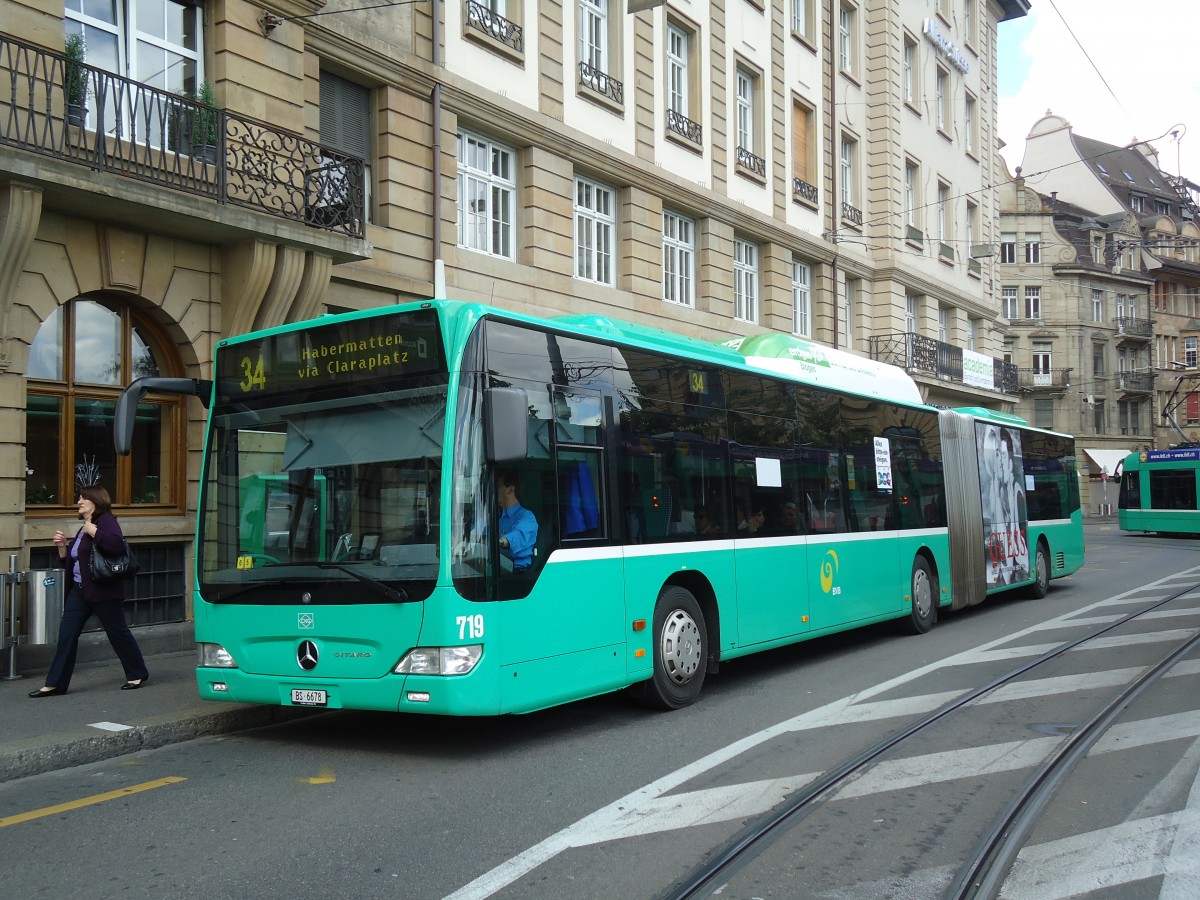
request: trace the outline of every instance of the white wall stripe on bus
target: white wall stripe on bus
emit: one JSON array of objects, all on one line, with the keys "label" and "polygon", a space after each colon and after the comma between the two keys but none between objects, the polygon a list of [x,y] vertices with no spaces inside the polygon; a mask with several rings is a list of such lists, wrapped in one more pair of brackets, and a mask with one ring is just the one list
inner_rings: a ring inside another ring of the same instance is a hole
[{"label": "white wall stripe on bus", "polygon": [[910,671],[860,692],[799,715],[742,738],[617,799],[485,873],[448,896],[445,900],[482,900],[502,890],[564,851],[591,843],[590,835],[605,831],[627,817],[636,816],[668,792],[756,747],[787,733],[843,722],[854,706],[948,667],[967,664],[1000,646],[1034,633],[1052,628],[1070,627],[1071,619],[1120,602],[1124,598],[1173,580],[1200,573],[1198,566],[1050,620]]},{"label": "white wall stripe on bus", "polygon": [[690,555],[735,550],[741,552],[759,549],[793,546],[817,546],[903,538],[926,538],[946,535],[946,528],[879,532],[852,532],[824,535],[820,534],[698,541],[688,540],[619,546],[563,547],[554,550],[547,559],[546,566],[570,562],[675,555]]}]

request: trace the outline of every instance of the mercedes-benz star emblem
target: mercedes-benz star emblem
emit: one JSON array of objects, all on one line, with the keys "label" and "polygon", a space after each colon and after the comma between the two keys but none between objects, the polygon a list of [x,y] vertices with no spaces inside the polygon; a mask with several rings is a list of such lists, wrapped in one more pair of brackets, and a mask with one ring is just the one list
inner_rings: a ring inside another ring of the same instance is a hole
[{"label": "mercedes-benz star emblem", "polygon": [[297,660],[300,667],[306,671],[311,671],[317,666],[319,657],[319,652],[315,643],[310,640],[305,640],[299,646],[297,652]]}]

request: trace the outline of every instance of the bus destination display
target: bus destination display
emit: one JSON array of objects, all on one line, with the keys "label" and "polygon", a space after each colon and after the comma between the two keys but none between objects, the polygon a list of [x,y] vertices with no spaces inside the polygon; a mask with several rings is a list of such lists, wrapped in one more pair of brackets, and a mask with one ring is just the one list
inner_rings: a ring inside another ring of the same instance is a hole
[{"label": "bus destination display", "polygon": [[430,309],[387,316],[363,318],[268,336],[255,341],[233,343],[220,348],[217,359],[218,402],[226,403],[332,386],[380,384],[400,377],[439,372],[443,367],[442,345],[436,313]]}]

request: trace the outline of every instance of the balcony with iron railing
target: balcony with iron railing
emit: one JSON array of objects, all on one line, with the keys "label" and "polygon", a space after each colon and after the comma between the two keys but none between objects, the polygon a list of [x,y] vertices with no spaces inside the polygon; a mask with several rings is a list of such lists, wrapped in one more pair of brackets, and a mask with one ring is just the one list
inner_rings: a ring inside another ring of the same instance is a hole
[{"label": "balcony with iron railing", "polygon": [[793,199],[799,201],[803,201],[810,204],[817,205],[819,198],[819,192],[817,187],[797,177],[793,177]]},{"label": "balcony with iron railing", "polygon": [[[931,376],[941,380],[961,384],[967,387],[986,389],[1014,395],[1018,392],[1018,370],[1014,364],[991,357],[991,371],[981,375],[976,372],[978,366],[970,367],[974,374],[964,378],[964,352],[962,348],[916,333],[906,332],[872,336],[869,340],[871,358],[903,368],[911,374]],[[979,360],[979,354],[972,359]]]},{"label": "balcony with iron railing", "polygon": [[623,82],[609,75],[585,61],[580,61],[578,65],[580,86],[585,88],[605,99],[617,106],[623,106]]},{"label": "balcony with iron railing", "polygon": [[1141,318],[1119,316],[1114,319],[1118,335],[1122,337],[1149,340],[1153,338],[1153,320]]},{"label": "balcony with iron railing", "polygon": [[[288,240],[330,250],[338,259],[363,258],[365,161],[273,125],[140,83],[0,34],[0,152],[7,148],[21,152],[0,156],[0,168],[42,184],[47,193],[63,192],[63,180],[72,181],[71,207],[82,207],[89,192],[116,218],[118,207],[134,204],[124,215],[134,221],[144,218],[146,207],[154,206],[156,221],[189,219],[221,222],[222,211],[236,208],[296,224]],[[239,215],[238,228],[249,233],[278,231],[279,227]],[[159,188],[175,192],[180,201],[164,204]],[[44,161],[34,166],[25,154],[35,154]],[[114,176],[125,181],[126,187],[105,180]],[[153,190],[138,192],[139,184]]]},{"label": "balcony with iron railing", "polygon": [[765,159],[757,155],[748,149],[738,145],[736,149],[736,162],[739,169],[752,174],[761,179],[766,179],[766,166]]},{"label": "balcony with iron railing", "polygon": [[1116,376],[1116,386],[1118,391],[1125,393],[1152,393],[1154,389],[1155,377],[1154,372],[1119,372]]},{"label": "balcony with iron railing", "polygon": [[467,0],[467,27],[508,48],[522,56],[524,52],[524,34],[521,26],[499,15],[487,6],[474,0]]},{"label": "balcony with iron railing", "polygon": [[1020,390],[1024,392],[1037,391],[1054,391],[1061,392],[1069,388],[1072,368],[1022,368],[1018,369]]},{"label": "balcony with iron railing", "polygon": [[666,109],[666,127],[668,132],[676,135],[699,147],[703,145],[703,127],[680,113],[672,109]]}]

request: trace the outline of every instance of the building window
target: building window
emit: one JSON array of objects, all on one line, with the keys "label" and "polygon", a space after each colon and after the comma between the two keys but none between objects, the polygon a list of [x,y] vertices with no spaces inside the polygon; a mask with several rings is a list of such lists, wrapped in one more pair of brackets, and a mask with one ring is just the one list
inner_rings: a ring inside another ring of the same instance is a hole
[{"label": "building window", "polygon": [[698,83],[694,75],[696,68],[694,57],[697,44],[695,33],[679,22],[669,21],[667,31],[667,51],[665,55],[667,70],[667,125],[668,132],[677,134],[700,146],[703,141],[702,126],[692,119],[693,112],[699,115]]},{"label": "building window", "polygon": [[1187,369],[1196,369],[1198,366],[1198,338],[1195,336],[1186,336],[1184,339],[1184,364]]},{"label": "building window", "polygon": [[905,221],[906,225],[919,229],[919,221],[918,210],[920,206],[919,179],[919,169],[916,163],[907,160],[905,167]]},{"label": "building window", "polygon": [[840,7],[839,16],[839,65],[842,72],[852,76],[856,73],[857,53],[857,8],[844,2]]},{"label": "building window", "polygon": [[1145,212],[1145,198],[1143,195],[1133,194],[1130,199],[1130,204],[1132,211],[1139,213]]},{"label": "building window", "polygon": [[1001,264],[1011,264],[1015,263],[1016,233],[1001,233],[999,260]]},{"label": "building window", "polygon": [[513,259],[516,209],[515,154],[512,150],[482,137],[461,131],[458,136],[458,214],[459,246],[507,259]]},{"label": "building window", "polygon": [[[840,148],[841,199],[844,207],[851,207],[857,211],[856,159],[857,153],[857,142],[851,138],[843,137]],[[843,218],[847,217],[847,210],[843,208]],[[861,213],[859,213],[860,220],[857,224],[861,224]]]},{"label": "building window", "polygon": [[[1032,367],[1034,375],[1046,378],[1051,374],[1052,349],[1050,344],[1042,343],[1035,343],[1033,347],[1032,357]],[[1046,380],[1044,383],[1050,383]]]},{"label": "building window", "polygon": [[1025,318],[1032,320],[1041,319],[1041,286],[1026,286],[1024,290],[1025,302]]},{"label": "building window", "polygon": [[1104,265],[1104,238],[1100,235],[1096,235],[1091,238],[1092,254],[1092,262]]},{"label": "building window", "polygon": [[1102,434],[1106,431],[1105,422],[1105,402],[1101,399],[1096,399],[1092,405],[1093,431],[1097,434]]},{"label": "building window", "polygon": [[110,0],[104,3],[94,3],[87,0],[65,0],[65,33],[82,33],[86,42],[88,64],[125,76],[134,81],[172,92],[194,96],[204,79],[203,66],[204,5],[174,0]]},{"label": "building window", "polygon": [[1051,398],[1036,398],[1034,401],[1034,407],[1033,426],[1040,428],[1051,429],[1055,428],[1054,417],[1055,400]]},{"label": "building window", "polygon": [[1141,433],[1140,413],[1141,403],[1135,400],[1123,400],[1118,402],[1119,422],[1119,427],[1121,435],[1129,435]]},{"label": "building window", "polygon": [[754,154],[756,148],[755,137],[755,76],[740,66],[736,70],[736,105],[737,147]]},{"label": "building window", "polygon": [[1002,307],[1004,317],[1010,320],[1015,320],[1019,318],[1018,299],[1018,288],[1015,286],[1005,286],[1001,288],[1002,298]]},{"label": "building window", "polygon": [[920,297],[912,294],[906,294],[905,321],[905,332],[909,334],[915,334],[918,330],[920,314]]},{"label": "building window", "polygon": [[966,203],[966,211],[965,224],[966,230],[965,241],[966,251],[970,260],[974,263],[974,250],[979,232],[979,208],[977,204],[969,200]]},{"label": "building window", "polygon": [[979,328],[979,319],[969,317],[967,321],[967,336],[966,349],[972,351],[976,351],[977,347],[977,336]]},{"label": "building window", "polygon": [[791,28],[794,35],[800,36],[811,42],[813,38],[813,17],[816,0],[792,0]]},{"label": "building window", "polygon": [[935,120],[937,129],[942,132],[947,132],[951,114],[949,106],[951,97],[949,82],[949,74],[939,66],[936,70],[935,81]]},{"label": "building window", "polygon": [[907,104],[914,105],[918,92],[918,43],[905,33],[903,48],[903,86],[904,100]]},{"label": "building window", "polygon": [[975,42],[977,27],[975,0],[963,0],[963,26],[962,30],[964,43],[971,44]]},{"label": "building window", "polygon": [[614,40],[612,32],[617,23],[609,17],[609,0],[578,0],[578,33],[579,75],[580,84],[618,104],[623,104],[623,83],[614,76],[619,67],[614,50],[620,46],[620,42]]},{"label": "building window", "polygon": [[1092,299],[1092,321],[1097,323],[1104,322],[1104,306],[1103,291],[1099,289],[1092,289],[1091,293]]},{"label": "building window", "polygon": [[950,186],[940,181],[937,188],[937,212],[938,240],[943,244],[949,244],[952,237],[953,224],[952,219],[953,212],[950,200]]},{"label": "building window", "polygon": [[855,306],[859,289],[860,280],[846,276],[843,285],[843,291],[840,328],[839,327],[838,343],[839,347],[851,350],[854,346]]},{"label": "building window", "polygon": [[1025,234],[1025,262],[1028,264],[1040,264],[1040,234]]},{"label": "building window", "polygon": [[150,322],[127,305],[102,298],[80,298],[55,309],[39,329],[29,350],[24,470],[27,507],[42,507],[60,516],[75,503],[79,486],[100,483],[110,492],[114,505],[182,508],[185,497],[183,458],[185,449],[186,397],[146,395],[136,410],[131,456],[117,457],[113,444],[114,409],[118,396],[134,379],[146,376],[179,376],[183,371],[168,339]]},{"label": "building window", "polygon": [[[320,140],[322,145],[338,152],[364,160],[362,207],[370,220],[371,161],[373,157],[371,134],[372,114],[370,89],[329,72],[321,70],[319,87],[320,109]],[[346,163],[336,158],[322,158],[321,165],[309,174],[316,187],[313,206],[309,212],[315,224],[334,225],[349,221],[355,216],[358,203]]]},{"label": "building window", "polygon": [[733,264],[734,273],[735,319],[752,323],[758,321],[758,247],[749,241],[735,238]]},{"label": "building window", "polygon": [[811,267],[805,262],[798,260],[793,260],[792,271],[792,287],[794,314],[793,333],[805,337],[811,337],[812,308],[811,285]]},{"label": "building window", "polygon": [[614,282],[615,196],[611,189],[593,181],[577,177],[575,181],[574,221],[575,225],[575,278],[612,286]]},{"label": "building window", "polygon": [[664,301],[690,307],[694,306],[694,281],[695,225],[693,221],[672,213],[664,212],[663,241]]},{"label": "building window", "polygon": [[1093,376],[1104,376],[1106,368],[1105,353],[1105,348],[1103,344],[1093,344]]},{"label": "building window", "polygon": [[949,343],[950,319],[950,309],[945,307],[939,307],[938,312],[938,340],[944,343]]},{"label": "building window", "polygon": [[798,101],[793,101],[792,163],[793,167],[793,198],[805,200],[812,204],[818,203],[818,190],[816,183],[814,154],[817,146],[813,132],[814,113],[812,108]]},{"label": "building window", "polygon": [[1155,197],[1155,214],[1161,216],[1169,216],[1171,212],[1170,204],[1166,201]]},{"label": "building window", "polygon": [[964,120],[964,137],[965,151],[969,154],[975,154],[977,135],[977,106],[976,99],[968,94],[965,99]]}]

